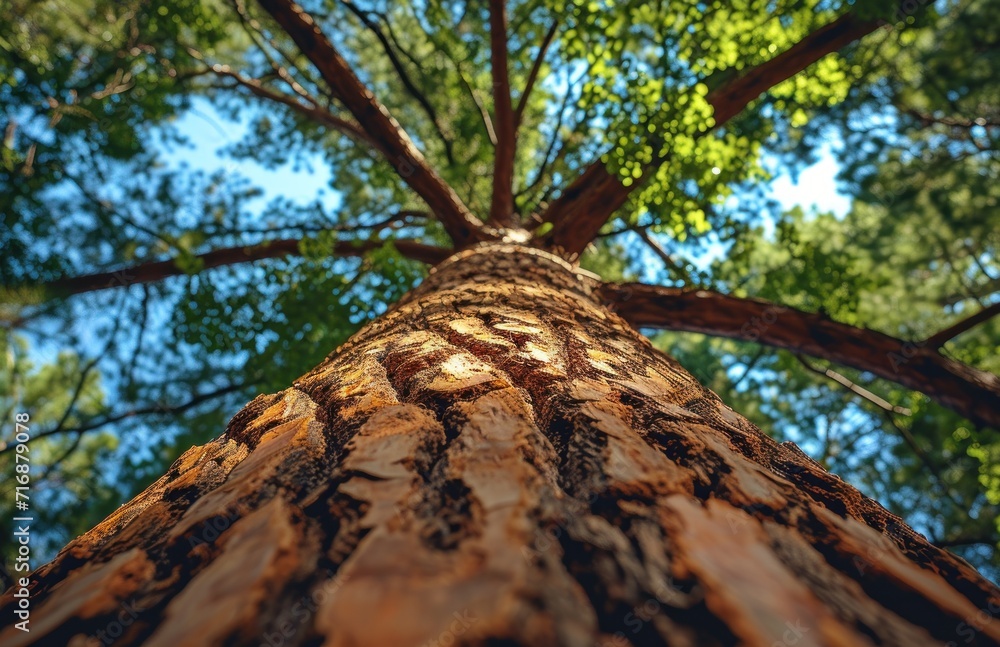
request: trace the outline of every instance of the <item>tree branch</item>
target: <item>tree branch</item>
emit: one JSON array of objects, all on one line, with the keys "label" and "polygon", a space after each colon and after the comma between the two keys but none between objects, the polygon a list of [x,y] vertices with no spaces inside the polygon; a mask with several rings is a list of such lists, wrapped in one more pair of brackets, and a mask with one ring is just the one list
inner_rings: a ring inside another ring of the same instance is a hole
[{"label": "tree branch", "polygon": [[967,130],[978,127],[989,128],[1000,127],[1000,120],[996,117],[980,117],[972,119],[965,117],[960,117],[944,116],[940,117],[920,111],[914,108],[907,108],[902,110],[905,114],[912,116],[924,126],[938,124],[954,128],[958,128]]},{"label": "tree branch", "polygon": [[[159,281],[172,276],[185,275],[185,271],[179,268],[173,260],[146,263],[118,270],[60,279],[43,285],[47,292],[55,296],[66,296],[107,289]],[[204,269],[300,254],[299,248],[300,238],[278,240],[253,246],[237,246],[215,250],[197,255]],[[452,251],[411,240],[390,241],[403,257],[431,264],[436,264],[450,255]],[[380,240],[366,241],[353,240],[335,243],[332,254],[336,256],[357,257],[382,246],[385,242]]]},{"label": "tree branch", "polygon": [[497,139],[494,164],[494,180],[489,222],[500,227],[511,228],[519,226],[514,211],[513,188],[513,176],[517,135],[516,118],[512,105],[508,66],[508,54],[506,0],[490,0],[490,30],[491,64],[493,81],[494,118]]},{"label": "tree branch", "polygon": [[425,201],[458,247],[490,237],[481,222],[471,214],[455,192],[429,165],[408,135],[373,94],[358,78],[345,60],[322,32],[312,17],[298,5],[288,0],[259,0],[261,5],[293,40],[302,52],[316,67],[337,98],[355,118],[385,157],[396,169],[401,179]]},{"label": "tree branch", "polygon": [[935,334],[928,338],[924,343],[931,348],[938,349],[952,339],[978,325],[990,319],[1000,313],[1000,300],[998,302],[982,309],[978,312]]},{"label": "tree branch", "polygon": [[[1000,277],[990,278],[987,274],[987,279],[984,283],[977,286],[977,291],[980,292],[982,297],[988,297],[1000,292]],[[965,300],[970,299],[980,300],[980,298],[974,295],[962,294],[951,294],[939,300],[939,304],[943,306],[953,306]]]},{"label": "tree branch", "polygon": [[[612,215],[642,183],[642,179],[655,174],[655,169],[667,161],[669,156],[655,158],[647,167],[639,180],[626,187],[616,175],[609,173],[600,159],[593,163],[552,203],[542,217],[543,221],[553,223],[553,228],[542,239],[543,245],[572,257],[582,252]],[[719,128],[765,91],[805,69],[825,56],[872,32],[882,23],[858,19],[853,13],[847,13],[831,23],[815,31],[781,54],[717,88],[706,97],[714,110],[714,129]]]},{"label": "tree branch", "polygon": [[[536,188],[548,174],[549,168],[561,160],[567,150],[567,140],[560,135],[566,118],[567,109],[581,80],[585,77],[586,71],[574,79],[567,76],[567,85],[566,90],[557,113],[556,122],[552,130],[552,134],[540,164],[536,171],[534,178],[523,188],[515,196],[520,197],[529,193],[534,193],[525,203],[526,209],[537,225],[543,221],[534,211],[534,207],[538,205],[544,196],[544,192],[537,194]],[[554,156],[557,145],[560,147]]]},{"label": "tree branch", "polygon": [[745,364],[745,369],[738,379],[732,382],[731,387],[736,392],[737,387],[747,378],[749,374],[763,357],[765,354],[766,349],[764,346],[760,346],[751,360]]},{"label": "tree branch", "polygon": [[497,144],[497,137],[492,118],[480,95],[466,76],[463,67],[460,62],[453,59],[450,53],[443,52],[446,57],[452,64],[462,86],[466,91],[479,112],[486,136],[494,148]]},{"label": "tree branch", "polygon": [[356,140],[378,149],[376,144],[358,124],[341,118],[316,105],[309,106],[302,103],[291,96],[266,88],[258,80],[245,77],[234,71],[226,65],[216,65],[211,66],[211,71],[218,76],[233,79],[238,85],[246,88],[254,95],[289,107],[300,114],[316,122],[344,133]]},{"label": "tree branch", "polygon": [[539,51],[535,59],[527,77],[524,89],[519,98],[515,111],[515,125],[519,127],[522,121],[523,113],[535,84],[548,49],[557,31],[558,25],[558,20],[554,20],[544,37],[542,42],[539,47]]},{"label": "tree branch", "polygon": [[436,112],[425,94],[417,88],[387,37],[376,22],[372,20],[368,14],[359,8],[350,0],[342,0],[343,4],[362,22],[368,30],[372,32],[380,43],[393,68],[407,92],[420,106],[432,124],[444,148],[446,158],[449,164],[455,164],[453,144],[444,131]]},{"label": "tree branch", "polygon": [[[31,441],[35,442],[42,438],[60,434],[76,434],[79,438],[83,434],[101,427],[133,417],[158,413],[163,414],[171,414],[180,413],[214,398],[243,389],[253,384],[253,380],[249,382],[229,385],[208,392],[195,394],[186,402],[173,406],[167,406],[159,404],[129,410],[90,421],[77,427],[64,429],[58,426],[42,431],[32,436]],[[10,451],[16,445],[12,444],[4,444],[0,449],[0,454]],[[58,460],[64,460],[64,456]]]},{"label": "tree branch", "polygon": [[692,286],[694,282],[688,270],[684,267],[659,244],[649,233],[646,228],[634,226],[628,228],[638,235],[648,247],[650,247],[654,252],[674,275],[674,278],[683,281],[685,285]]},{"label": "tree branch", "polygon": [[[287,62],[291,69],[308,78],[281,49],[274,40],[266,36],[259,22],[248,14],[244,0],[233,0],[233,5],[245,32],[268,62],[272,69],[294,92],[314,105],[319,104],[301,84],[296,81],[292,74],[275,60],[262,41],[266,40],[275,51]],[[315,87],[319,87],[312,78],[308,80]],[[197,58],[201,59],[200,54]]]},{"label": "tree branch", "polygon": [[[299,83],[295,79],[289,70],[293,71],[305,79],[317,92],[322,92],[327,100],[331,99],[328,93],[323,92],[321,83],[306,70],[300,68],[298,62],[281,47],[271,35],[266,33],[260,22],[248,13],[245,0],[232,0],[235,9],[247,34],[269,62],[272,68],[296,93],[310,101],[314,100],[307,90]],[[287,65],[287,69],[276,61],[267,50],[261,39],[267,42],[270,46]]]},{"label": "tree branch", "polygon": [[922,393],[977,424],[1000,429],[1000,377],[945,357],[922,342],[903,341],[874,331],[838,323],[820,314],[810,313],[755,299],[743,299],[705,290],[686,290],[632,283],[628,284],[604,284],[601,293],[606,302],[636,328],[656,328],[687,331],[760,343],[824,359],[865,371]]},{"label": "tree branch", "polygon": [[839,50],[870,33],[884,23],[873,20],[863,20],[849,12],[827,25],[818,29],[775,58],[752,68],[746,73],[721,86],[707,96],[714,109],[716,128],[742,111],[747,105],[769,89],[797,74],[829,54]]}]

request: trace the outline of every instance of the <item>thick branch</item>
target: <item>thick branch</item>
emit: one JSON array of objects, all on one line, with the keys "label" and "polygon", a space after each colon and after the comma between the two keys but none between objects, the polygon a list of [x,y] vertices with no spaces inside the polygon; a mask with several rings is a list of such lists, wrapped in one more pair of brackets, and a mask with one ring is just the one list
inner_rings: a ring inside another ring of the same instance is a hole
[{"label": "thick branch", "polygon": [[[169,277],[186,274],[173,260],[146,263],[114,271],[60,279],[45,285],[47,292],[65,296],[112,288],[159,281]],[[284,239],[255,246],[237,246],[210,251],[196,256],[204,269],[300,254],[299,239]],[[404,257],[434,265],[450,255],[451,251],[410,240],[398,240],[391,242]],[[334,256],[360,256],[383,245],[383,241],[348,241],[336,243],[331,251]]]},{"label": "thick branch", "polygon": [[513,175],[517,136],[516,117],[512,104],[508,68],[506,0],[490,0],[490,29],[491,63],[493,80],[494,118],[497,140],[495,151],[494,180],[490,219],[491,223],[501,227],[514,227],[518,224],[514,214],[513,185]]},{"label": "thick branch", "polygon": [[431,122],[444,148],[446,158],[449,164],[455,164],[452,142],[445,132],[434,108],[427,97],[414,83],[386,35],[375,21],[364,11],[358,7],[350,0],[343,0],[343,4],[369,29],[380,43],[384,51],[405,89],[418,104]]},{"label": "thick branch", "polygon": [[751,69],[745,74],[719,87],[707,97],[714,109],[714,116],[717,126],[726,122],[744,109],[747,105],[769,89],[797,74],[829,54],[839,50],[870,33],[883,23],[878,21],[860,19],[852,13],[847,13],[831,23],[811,33],[786,51],[772,59]]},{"label": "thick branch", "polygon": [[[724,84],[708,95],[707,99],[714,109],[715,128],[720,127],[768,89],[793,76],[830,53],[834,52],[876,29],[881,22],[860,20],[853,13],[849,13],[812,33],[795,45],[776,57],[751,69],[741,76]],[[559,249],[569,256],[578,255],[590,243],[610,216],[625,203],[629,195],[641,185],[641,179],[626,187],[616,175],[609,173],[602,162],[597,160],[555,200],[543,216],[543,221],[553,223],[553,229],[544,237],[544,246]],[[645,169],[642,178],[653,175],[656,168],[669,160],[669,156],[656,159]]]},{"label": "thick branch", "polygon": [[431,167],[404,130],[354,73],[346,61],[321,31],[313,19],[298,5],[288,0],[260,0],[261,5],[289,35],[303,53],[316,67],[337,98],[350,112],[401,177],[428,204],[458,247],[488,237],[481,223],[471,214],[455,192]]},{"label": "thick branch", "polygon": [[870,330],[837,323],[822,315],[810,313],[755,299],[743,299],[703,290],[691,291],[633,283],[617,285],[607,284],[601,289],[604,299],[635,327],[681,330],[760,343],[828,360],[876,375],[927,395],[942,405],[979,424],[1000,429],[1000,377],[947,358],[925,343],[904,341]]}]

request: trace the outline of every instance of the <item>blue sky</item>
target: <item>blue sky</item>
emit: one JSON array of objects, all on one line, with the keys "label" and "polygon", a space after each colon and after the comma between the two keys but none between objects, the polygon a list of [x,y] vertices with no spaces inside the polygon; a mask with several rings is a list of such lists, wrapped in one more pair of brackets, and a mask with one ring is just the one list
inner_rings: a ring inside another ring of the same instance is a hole
[{"label": "blue sky", "polygon": [[771,189],[773,197],[779,201],[786,209],[798,205],[808,212],[814,209],[821,212],[832,212],[841,218],[849,211],[851,202],[848,196],[838,191],[835,179],[840,167],[829,144],[822,149],[818,161],[800,172],[795,181],[787,172],[780,175],[773,180]]},{"label": "blue sky", "polygon": [[[233,161],[219,154],[222,149],[241,140],[246,130],[246,124],[236,123],[217,113],[207,101],[197,100],[194,108],[186,113],[175,125],[190,140],[190,146],[173,148],[166,156],[172,162],[185,162],[193,167],[209,171],[225,169],[241,174],[266,191],[264,200],[280,196],[303,202],[311,201],[321,194],[327,197],[323,202],[334,209],[338,202],[336,194],[328,185],[331,175],[322,159],[311,164],[312,169],[293,169],[291,163],[274,170],[249,161]],[[836,181],[839,165],[828,144],[819,153],[817,162],[801,170],[795,179],[787,171],[775,177],[771,185],[772,195],[786,210],[799,205],[806,211],[829,211],[841,217],[850,209],[850,198],[838,191]]]}]

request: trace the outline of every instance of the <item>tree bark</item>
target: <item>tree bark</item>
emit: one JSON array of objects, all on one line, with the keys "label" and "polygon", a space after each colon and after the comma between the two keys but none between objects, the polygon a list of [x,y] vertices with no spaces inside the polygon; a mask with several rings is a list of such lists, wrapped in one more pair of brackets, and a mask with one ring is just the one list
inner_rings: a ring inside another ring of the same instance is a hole
[{"label": "tree bark", "polygon": [[[941,645],[993,645],[1000,642],[1000,592],[960,559],[932,545],[891,514],[789,445],[773,442],[599,303],[595,284],[556,256],[515,246],[483,245],[457,254],[434,269],[425,283],[282,393],[257,397],[235,416],[220,439],[185,452],[165,476],[31,575],[32,631],[2,630],[0,643],[12,647],[31,644],[266,645],[396,646],[447,645]],[[10,619],[15,602],[10,591],[0,601],[0,614]]]}]

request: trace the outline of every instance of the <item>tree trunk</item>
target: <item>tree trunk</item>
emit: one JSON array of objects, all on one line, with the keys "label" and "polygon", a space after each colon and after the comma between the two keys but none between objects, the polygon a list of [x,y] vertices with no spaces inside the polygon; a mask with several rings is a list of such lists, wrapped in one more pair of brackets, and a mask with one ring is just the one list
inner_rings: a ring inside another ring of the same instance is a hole
[{"label": "tree trunk", "polygon": [[[960,559],[931,545],[897,518],[786,443],[775,443],[597,302],[590,280],[554,256],[521,247],[489,245],[459,253],[435,269],[425,283],[287,390],[256,398],[235,416],[221,438],[185,453],[162,478],[31,576],[31,634],[10,627],[0,633],[1,644],[306,645],[396,647],[442,645],[992,645],[1000,643],[1000,591]],[[0,603],[4,619],[12,618],[16,601],[9,590]]]}]

